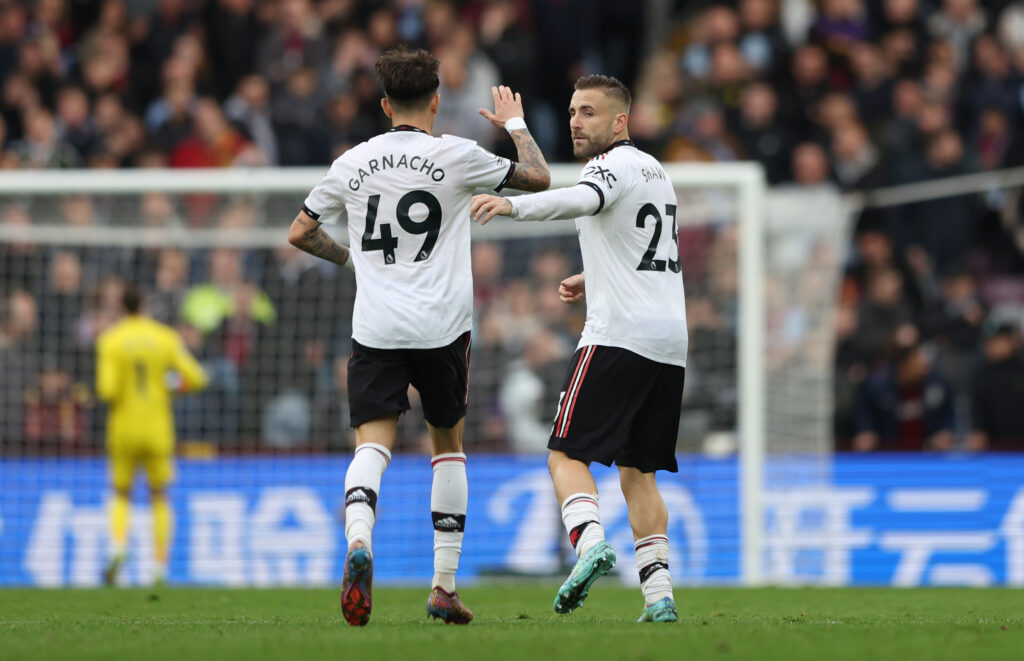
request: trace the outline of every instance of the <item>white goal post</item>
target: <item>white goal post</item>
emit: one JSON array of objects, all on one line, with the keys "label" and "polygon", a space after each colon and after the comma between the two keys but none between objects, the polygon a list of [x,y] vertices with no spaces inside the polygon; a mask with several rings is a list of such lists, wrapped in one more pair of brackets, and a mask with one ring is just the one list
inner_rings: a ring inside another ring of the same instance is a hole
[{"label": "white goal post", "polygon": [[[180,195],[211,193],[248,196],[258,203],[260,195],[277,195],[294,199],[291,212],[269,215],[262,224],[235,229],[181,226],[158,227],[125,224],[70,225],[58,218],[33,217],[31,226],[0,223],[0,244],[28,240],[41,245],[89,245],[186,248],[228,245],[239,248],[274,248],[286,243],[287,228],[307,191],[315,185],[326,171],[322,168],[289,168],[285,169],[15,171],[0,174],[0,201],[8,202],[23,197],[86,195],[114,198],[155,192]],[[766,188],[763,168],[755,163],[669,164],[664,167],[678,191],[711,189],[730,191],[738,237],[738,317],[736,345],[736,436],[739,456],[740,580],[750,586],[762,582],[764,517],[763,503],[766,432],[765,300],[763,286],[766,269],[765,244]],[[473,240],[572,235],[576,230],[571,222],[560,221],[547,223],[492,222],[485,228],[473,226]],[[574,185],[581,169],[578,165],[564,164],[552,166],[552,188]],[[680,199],[680,228],[686,227],[686,200]]]}]

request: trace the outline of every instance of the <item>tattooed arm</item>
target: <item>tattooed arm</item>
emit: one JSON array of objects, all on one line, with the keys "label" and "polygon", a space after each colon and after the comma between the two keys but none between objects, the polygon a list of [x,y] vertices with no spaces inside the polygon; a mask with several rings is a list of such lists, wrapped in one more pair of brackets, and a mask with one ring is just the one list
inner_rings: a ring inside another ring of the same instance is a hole
[{"label": "tattooed arm", "polygon": [[[517,150],[518,159],[511,174],[505,183],[506,187],[527,191],[544,191],[550,186],[550,171],[542,153],[529,131],[524,127],[509,131]],[[524,114],[520,93],[514,93],[506,86],[492,87],[495,110],[493,113],[485,109],[480,109],[479,113],[497,127],[504,130],[506,121],[513,118],[522,118]]]},{"label": "tattooed arm", "polygon": [[321,223],[307,215],[304,211],[300,211],[291,225],[288,236],[289,242],[294,246],[308,253],[344,267],[350,259],[349,249],[335,241],[323,230]]},{"label": "tattooed arm", "polygon": [[506,187],[526,191],[544,191],[550,186],[550,173],[545,158],[528,129],[511,130],[510,135],[517,148],[518,158],[513,172],[506,183]]}]

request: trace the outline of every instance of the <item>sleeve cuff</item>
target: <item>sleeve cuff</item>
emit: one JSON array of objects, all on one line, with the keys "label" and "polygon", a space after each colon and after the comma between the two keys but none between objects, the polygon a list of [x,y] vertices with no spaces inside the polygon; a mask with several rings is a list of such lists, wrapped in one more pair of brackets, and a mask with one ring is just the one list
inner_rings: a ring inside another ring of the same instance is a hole
[{"label": "sleeve cuff", "polygon": [[500,192],[507,184],[509,180],[515,171],[516,167],[516,163],[512,161],[507,172],[505,176],[495,189],[496,193]]},{"label": "sleeve cuff", "polygon": [[320,221],[321,214],[314,212],[307,207],[304,203],[301,210],[307,215],[314,220]]}]

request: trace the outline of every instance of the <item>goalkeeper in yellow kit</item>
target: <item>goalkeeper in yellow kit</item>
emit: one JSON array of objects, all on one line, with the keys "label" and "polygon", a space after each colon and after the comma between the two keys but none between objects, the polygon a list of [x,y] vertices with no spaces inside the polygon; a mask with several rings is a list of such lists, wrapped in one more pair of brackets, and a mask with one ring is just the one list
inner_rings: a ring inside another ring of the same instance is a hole
[{"label": "goalkeeper in yellow kit", "polygon": [[141,313],[142,296],[134,286],[125,289],[122,301],[126,315],[98,337],[96,387],[98,397],[108,403],[107,443],[114,494],[110,518],[113,552],[104,577],[107,584],[113,584],[126,556],[130,493],[135,471],[141,466],[146,471],[151,495],[154,530],[155,580],[162,581],[165,577],[172,525],[172,515],[166,491],[175,471],[173,461],[175,437],[171,402],[173,393],[201,390],[207,385],[207,378],[200,365],[185,347],[177,332]]}]

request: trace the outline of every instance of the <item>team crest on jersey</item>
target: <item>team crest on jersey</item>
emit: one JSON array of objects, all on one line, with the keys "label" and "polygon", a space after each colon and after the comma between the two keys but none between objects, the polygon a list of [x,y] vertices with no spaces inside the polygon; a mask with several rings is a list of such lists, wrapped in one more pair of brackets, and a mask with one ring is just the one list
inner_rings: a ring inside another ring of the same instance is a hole
[{"label": "team crest on jersey", "polygon": [[600,178],[605,185],[610,189],[613,187],[613,182],[617,181],[617,179],[610,170],[595,164],[587,167],[582,175],[586,177]]}]

